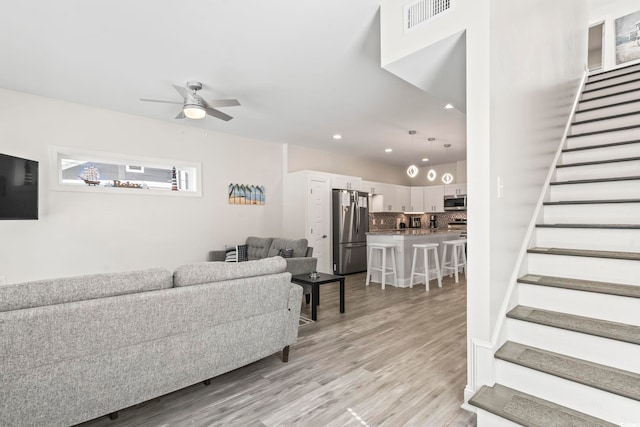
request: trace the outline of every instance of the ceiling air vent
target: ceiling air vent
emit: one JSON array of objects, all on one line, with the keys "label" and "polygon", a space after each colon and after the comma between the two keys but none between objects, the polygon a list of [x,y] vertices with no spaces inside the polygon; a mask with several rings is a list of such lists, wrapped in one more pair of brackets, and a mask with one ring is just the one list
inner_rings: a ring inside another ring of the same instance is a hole
[{"label": "ceiling air vent", "polygon": [[421,24],[423,24],[450,10],[453,2],[453,0],[417,0],[419,1],[414,1],[404,6],[404,31],[406,32],[414,29]]}]

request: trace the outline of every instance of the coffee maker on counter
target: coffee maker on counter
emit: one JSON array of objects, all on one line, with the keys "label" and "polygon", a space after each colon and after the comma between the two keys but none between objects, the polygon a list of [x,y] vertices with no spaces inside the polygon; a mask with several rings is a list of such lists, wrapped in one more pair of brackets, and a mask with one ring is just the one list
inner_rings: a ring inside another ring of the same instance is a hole
[{"label": "coffee maker on counter", "polygon": [[435,230],[437,227],[436,215],[430,215],[429,220],[429,227],[431,230]]}]

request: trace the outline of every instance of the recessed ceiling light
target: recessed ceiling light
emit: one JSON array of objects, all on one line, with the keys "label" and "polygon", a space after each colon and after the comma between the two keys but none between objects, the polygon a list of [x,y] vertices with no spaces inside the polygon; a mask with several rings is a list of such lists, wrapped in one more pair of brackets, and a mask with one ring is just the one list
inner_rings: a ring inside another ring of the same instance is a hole
[{"label": "recessed ceiling light", "polygon": [[333,137],[334,140],[338,140],[342,139],[342,135],[338,134],[334,134]]},{"label": "recessed ceiling light", "polygon": [[444,107],[444,109],[452,109],[455,107],[451,104],[446,104]]},{"label": "recessed ceiling light", "polygon": [[422,160],[423,162],[427,162],[430,160],[427,158],[423,158]]},{"label": "recessed ceiling light", "polygon": [[384,150],[386,151],[384,152],[389,153],[393,151],[391,148],[388,148]]}]

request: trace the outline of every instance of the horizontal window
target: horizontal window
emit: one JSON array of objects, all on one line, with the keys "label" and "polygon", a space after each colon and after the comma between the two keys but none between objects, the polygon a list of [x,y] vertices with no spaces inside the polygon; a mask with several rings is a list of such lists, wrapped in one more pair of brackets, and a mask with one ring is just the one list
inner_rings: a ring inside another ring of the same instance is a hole
[{"label": "horizontal window", "polygon": [[201,167],[200,163],[166,159],[159,159],[62,147],[53,147],[54,170],[56,174],[53,189],[65,191],[104,192],[139,194],[145,194],[201,196],[200,183]]}]

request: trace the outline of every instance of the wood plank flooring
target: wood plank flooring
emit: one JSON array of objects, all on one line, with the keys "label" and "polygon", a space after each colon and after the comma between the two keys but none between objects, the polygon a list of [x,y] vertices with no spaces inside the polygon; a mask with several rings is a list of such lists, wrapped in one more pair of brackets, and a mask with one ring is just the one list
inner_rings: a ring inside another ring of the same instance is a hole
[{"label": "wood plank flooring", "polygon": [[[213,379],[210,386],[198,384],[121,411],[118,419],[113,421],[104,416],[81,425],[85,426],[256,426],[354,426],[374,427],[383,426],[440,426],[463,427],[476,425],[475,415],[460,409],[466,378],[466,284],[462,276],[459,284],[446,277],[440,290],[433,280],[431,290],[426,293],[424,286],[416,286],[412,289],[388,286],[383,291],[376,282],[365,288],[365,273],[346,276],[346,313],[340,314],[338,306],[338,283],[322,285],[318,321],[301,327],[297,344],[291,346],[289,363],[283,363],[277,354]],[[310,317],[310,305],[303,304],[302,313]]]}]

